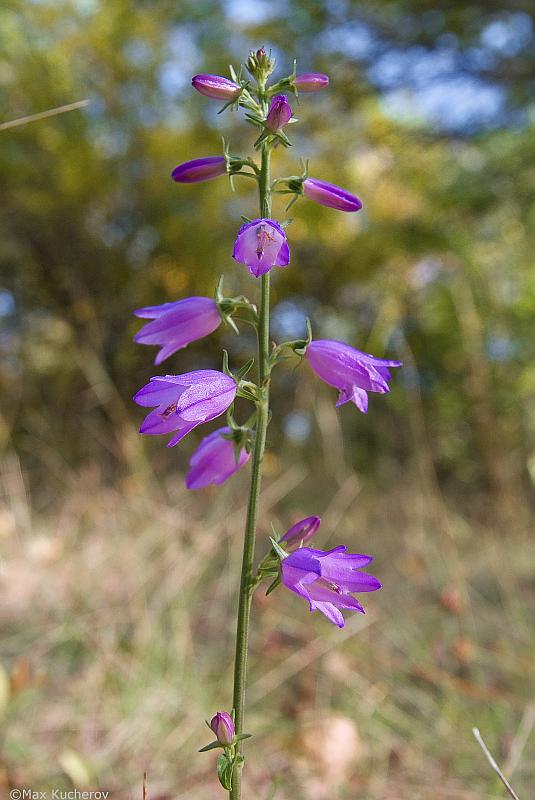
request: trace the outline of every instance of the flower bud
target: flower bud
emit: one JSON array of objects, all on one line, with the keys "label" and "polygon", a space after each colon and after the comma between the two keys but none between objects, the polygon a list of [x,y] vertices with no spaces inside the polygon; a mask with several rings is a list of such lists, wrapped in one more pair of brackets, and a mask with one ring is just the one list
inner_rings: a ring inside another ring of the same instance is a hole
[{"label": "flower bud", "polygon": [[275,59],[271,55],[271,50],[268,55],[262,46],[255,52],[251,51],[246,64],[249,73],[260,82],[265,81],[274,70],[276,65]]},{"label": "flower bud", "polygon": [[236,83],[224,77],[208,74],[200,74],[193,77],[192,82],[192,86],[200,93],[208,97],[227,101],[231,101],[237,98],[241,91],[241,87]]},{"label": "flower bud", "polygon": [[285,95],[277,95],[272,98],[266,120],[265,121],[265,127],[274,134],[276,132],[286,125],[292,116],[292,110],[288,101]]},{"label": "flower bud", "polygon": [[227,170],[226,158],[222,156],[211,156],[192,160],[179,165],[173,171],[171,176],[174,181],[182,183],[194,183],[206,181],[220,176],[226,174]]},{"label": "flower bud", "polygon": [[327,75],[320,73],[304,73],[296,76],[293,82],[295,87],[299,92],[308,93],[317,92],[329,86],[329,78]]},{"label": "flower bud", "polygon": [[291,527],[282,537],[280,541],[285,542],[290,546],[297,546],[311,539],[315,534],[321,523],[321,519],[316,516],[311,516],[301,520]]},{"label": "flower bud", "polygon": [[355,196],[335,185],[319,180],[311,178],[306,178],[302,186],[304,195],[319,204],[327,207],[346,212],[354,212],[359,211],[362,207],[361,201]]},{"label": "flower bud", "polygon": [[226,712],[217,712],[210,722],[210,726],[219,743],[226,746],[231,745],[234,739],[235,731],[234,723],[232,717]]}]

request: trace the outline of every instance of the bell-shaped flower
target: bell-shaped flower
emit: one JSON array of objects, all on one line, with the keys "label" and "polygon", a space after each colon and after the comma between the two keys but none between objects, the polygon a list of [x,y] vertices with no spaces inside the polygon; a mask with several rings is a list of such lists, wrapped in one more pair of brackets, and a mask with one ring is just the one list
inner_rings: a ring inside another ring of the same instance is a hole
[{"label": "bell-shaped flower", "polygon": [[266,119],[264,124],[267,129],[273,133],[275,133],[285,126],[288,123],[292,116],[292,109],[285,95],[277,95],[272,98]]},{"label": "bell-shaped flower", "polygon": [[352,593],[376,591],[381,588],[380,582],[372,575],[357,571],[373,560],[371,556],[346,553],[347,548],[342,545],[328,551],[323,551],[305,547],[296,550],[281,561],[281,581],[287,588],[307,600],[311,612],[318,610],[325,615],[329,621],[341,628],[345,623],[342,610],[351,610],[365,613],[362,606]]},{"label": "bell-shaped flower", "polygon": [[161,348],[155,359],[156,366],[174,353],[196,340],[204,337],[215,331],[222,321],[216,302],[212,299],[207,297],[189,297],[178,301],[166,303],[157,306],[145,307],[137,310],[133,313],[138,317],[151,320],[138,331],[134,338],[137,343],[149,345],[157,345]]},{"label": "bell-shaped flower", "polygon": [[281,537],[280,541],[285,542],[288,547],[298,547],[311,539],[315,534],[319,528],[322,520],[316,516],[311,516],[301,520],[288,529],[285,534]]},{"label": "bell-shaped flower", "polygon": [[389,367],[401,367],[403,362],[391,360],[383,360],[357,350],[342,342],[334,340],[313,340],[307,346],[305,356],[313,370],[323,381],[339,390],[338,406],[352,401],[361,412],[368,413],[368,391],[383,393],[389,392],[388,382],[391,378]]},{"label": "bell-shaped flower", "polygon": [[231,429],[226,426],[215,431],[204,438],[190,459],[190,468],[186,477],[186,485],[189,490],[198,489],[213,485],[220,485],[246,464],[250,457],[250,453],[246,452],[245,448],[240,449],[237,461],[235,444],[232,439],[224,438],[224,435],[231,433]]},{"label": "bell-shaped flower", "polygon": [[227,159],[223,156],[209,156],[185,162],[177,166],[173,171],[171,176],[175,182],[184,183],[188,184],[207,181],[226,174],[227,172]]},{"label": "bell-shaped flower", "polygon": [[327,75],[320,73],[305,73],[298,75],[294,78],[293,83],[296,89],[300,92],[308,93],[317,92],[329,86],[329,78]]},{"label": "bell-shaped flower", "polygon": [[235,260],[248,266],[250,273],[256,277],[263,275],[274,266],[284,267],[290,263],[290,251],[284,230],[278,222],[270,219],[257,219],[243,225],[238,232],[232,255]]},{"label": "bell-shaped flower", "polygon": [[200,74],[192,77],[192,86],[200,93],[210,98],[228,101],[234,100],[240,95],[241,91],[240,85],[231,80],[221,76],[208,74]]},{"label": "bell-shaped flower", "polygon": [[140,433],[154,435],[176,432],[168,443],[169,447],[174,446],[194,428],[223,414],[233,402],[237,391],[236,381],[224,373],[214,370],[199,370],[179,375],[154,376],[133,398],[138,405],[145,407],[154,407],[145,419],[140,428]]},{"label": "bell-shaped flower", "polygon": [[362,207],[362,203],[358,197],[335,185],[313,178],[307,178],[303,181],[302,188],[304,195],[318,204],[344,212],[354,212],[359,211]]}]

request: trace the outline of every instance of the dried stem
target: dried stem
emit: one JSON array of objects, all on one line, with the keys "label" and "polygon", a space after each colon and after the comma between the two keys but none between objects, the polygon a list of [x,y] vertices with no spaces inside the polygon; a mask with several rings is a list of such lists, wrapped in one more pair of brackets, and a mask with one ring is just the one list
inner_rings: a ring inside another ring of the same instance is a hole
[{"label": "dried stem", "polygon": [[519,798],[503,774],[500,768],[483,740],[478,728],[473,728],[472,732],[476,740],[480,746],[491,767],[498,776],[502,782],[510,796],[515,800],[519,800]]}]

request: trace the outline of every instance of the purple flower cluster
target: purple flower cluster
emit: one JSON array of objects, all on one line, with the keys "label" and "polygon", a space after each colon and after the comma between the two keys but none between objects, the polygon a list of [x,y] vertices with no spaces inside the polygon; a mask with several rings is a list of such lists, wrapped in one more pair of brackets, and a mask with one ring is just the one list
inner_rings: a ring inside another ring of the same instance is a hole
[{"label": "purple flower cluster", "polygon": [[[248,463],[254,432],[249,426],[239,427],[234,420],[232,408],[236,396],[258,401],[260,388],[243,379],[251,365],[246,365],[234,378],[225,365],[224,372],[211,369],[197,370],[183,374],[155,376],[133,397],[137,404],[150,409],[139,430],[146,435],[172,434],[167,446],[174,446],[196,427],[227,413],[228,423],[205,436],[191,457],[185,485],[192,490],[221,484]],[[321,518],[311,515],[292,525],[273,547],[265,569],[291,591],[308,601],[310,611],[319,611],[338,627],[344,627],[343,610],[365,612],[355,594],[380,589],[377,578],[360,570],[372,561],[371,556],[348,553],[344,544],[327,551],[306,546],[320,528]],[[155,360],[157,365],[191,343],[214,332],[224,320],[234,325],[232,315],[237,308],[247,308],[258,321],[256,308],[244,298],[223,299],[217,289],[216,300],[198,295],[136,310],[135,315],[147,321],[135,336],[135,342],[159,347]],[[390,369],[402,366],[400,361],[380,359],[336,340],[312,339],[311,333],[306,341],[288,342],[275,349],[274,363],[282,346],[291,347],[306,359],[318,378],[339,391],[337,406],[350,402],[365,414],[368,410],[368,392],[387,394],[391,377]],[[263,129],[255,146],[290,145],[283,128],[292,120],[292,109],[285,94],[273,94],[268,108],[261,93],[255,106],[247,81],[231,80],[218,75],[200,74],[193,77],[192,86],[202,95],[248,109],[249,121]],[[290,250],[283,225],[271,218],[257,218],[240,226],[231,255],[235,261],[246,266],[253,277],[262,277],[274,267],[287,267],[290,262]],[[225,149],[225,155],[198,158],[178,165],[171,174],[174,181],[187,184],[208,181],[223,175],[246,174],[260,180],[262,173],[254,161],[231,155]],[[333,184],[308,176],[306,171],[300,176],[278,180],[288,184],[283,193],[302,195],[320,205],[343,212],[357,212],[363,207],[360,198]],[[285,87],[296,94],[317,92],[329,86],[329,77],[320,73],[305,73],[282,80],[272,91]],[[233,718],[226,712],[218,712],[209,723],[220,745],[232,749],[241,738],[235,735]],[[253,76],[266,76],[275,66],[263,49],[251,54],[247,67]]]}]

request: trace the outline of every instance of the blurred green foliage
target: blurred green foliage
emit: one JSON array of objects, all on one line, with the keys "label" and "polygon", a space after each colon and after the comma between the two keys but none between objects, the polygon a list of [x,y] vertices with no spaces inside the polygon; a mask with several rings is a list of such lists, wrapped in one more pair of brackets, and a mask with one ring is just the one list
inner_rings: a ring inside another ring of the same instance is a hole
[{"label": "blurred green foliage", "polygon": [[[254,133],[233,114],[217,115],[217,104],[191,91],[190,76],[201,71],[226,74],[228,63],[244,60],[249,46],[273,46],[279,62],[278,77],[288,73],[295,55],[301,70],[318,69],[332,76],[329,92],[301,98],[292,132],[294,147],[274,159],[277,174],[295,174],[299,157],[311,158],[311,174],[340,184],[362,196],[364,211],[346,216],[301,200],[291,210],[292,265],[275,276],[274,336],[300,336],[309,314],[317,334],[338,338],[381,356],[402,356],[406,365],[388,399],[373,397],[369,418],[346,407],[340,411],[349,462],[386,482],[408,463],[461,496],[491,488],[497,498],[522,498],[535,468],[534,436],[535,190],[535,115],[532,100],[535,66],[530,2],[349,2],[330,0],[136,2],[87,0],[7,1],[0,11],[0,99],[4,121],[88,97],[88,108],[0,132],[0,170],[3,184],[0,228],[2,439],[18,451],[37,488],[60,488],[66,468],[97,461],[107,476],[120,471],[139,445],[132,432],[139,416],[129,397],[152,375],[150,349],[133,346],[134,308],[197,293],[211,294],[219,274],[226,274],[228,288],[255,296],[258,285],[229,257],[241,214],[255,215],[256,199],[247,181],[232,195],[225,179],[195,187],[173,185],[168,174],[182,160],[220,152],[220,135],[230,138],[233,152],[249,152]],[[317,405],[335,396],[313,381],[306,365],[279,373],[271,444],[287,431],[285,459],[305,459],[320,476],[325,467],[316,460]],[[176,355],[164,368],[171,373],[219,363],[221,344],[231,349],[236,367],[248,357],[249,338],[222,331]],[[146,445],[172,468],[184,464],[190,445],[166,455],[160,441]],[[285,218],[283,201],[275,203],[274,215]]]}]

